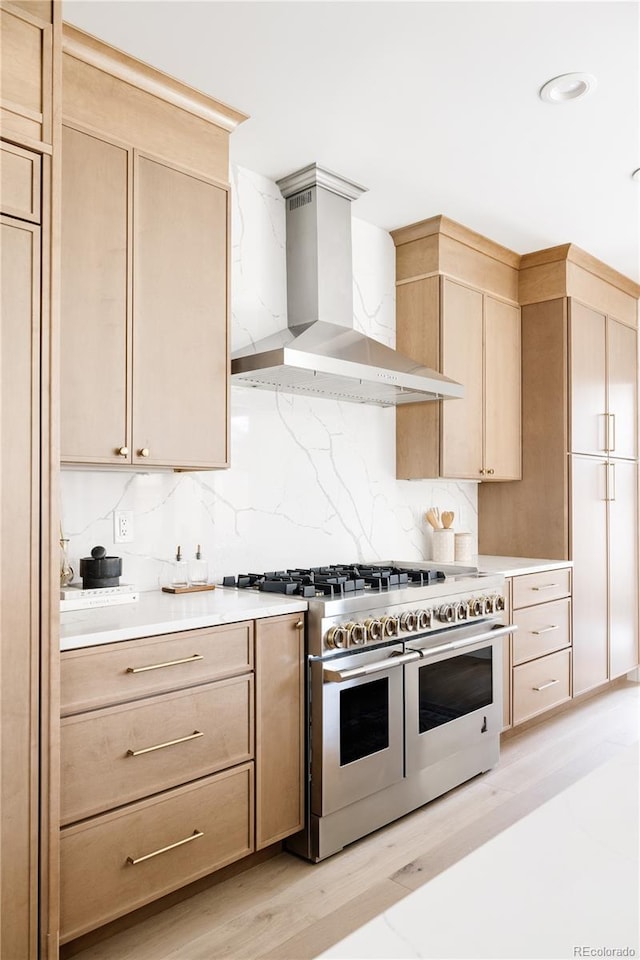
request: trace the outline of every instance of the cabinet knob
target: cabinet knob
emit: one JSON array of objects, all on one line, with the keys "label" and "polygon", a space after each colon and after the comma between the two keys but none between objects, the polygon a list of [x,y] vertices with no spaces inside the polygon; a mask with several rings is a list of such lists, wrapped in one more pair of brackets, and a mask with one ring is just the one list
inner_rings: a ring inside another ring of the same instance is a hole
[{"label": "cabinet knob", "polygon": [[479,470],[479,474],[482,475],[484,475],[486,471],[484,470],[486,469],[482,468]]},{"label": "cabinet knob", "polygon": [[117,452],[120,456],[127,457],[129,454],[129,450],[127,446],[121,446],[117,451]]},{"label": "cabinet knob", "polygon": [[142,457],[149,457],[149,452],[150,454],[149,448],[145,447],[143,448],[142,448],[138,451],[138,455]]},{"label": "cabinet knob", "polygon": [[487,472],[489,475],[493,475],[495,472],[496,471],[492,468],[491,468],[487,470]]},{"label": "cabinet knob", "polygon": [[299,630],[303,628],[304,624],[303,620],[296,621],[295,628]]}]

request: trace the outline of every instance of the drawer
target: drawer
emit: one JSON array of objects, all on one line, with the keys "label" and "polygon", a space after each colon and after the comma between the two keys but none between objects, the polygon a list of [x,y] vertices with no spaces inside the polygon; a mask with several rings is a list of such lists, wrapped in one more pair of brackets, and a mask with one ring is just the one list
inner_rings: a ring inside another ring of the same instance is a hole
[{"label": "drawer", "polygon": [[571,602],[569,598],[563,599],[514,611],[513,622],[518,628],[513,637],[513,665],[518,664],[570,646],[571,642],[570,620]]},{"label": "drawer", "polygon": [[570,674],[571,650],[564,650],[513,668],[513,721],[514,725],[538,714],[570,698]]},{"label": "drawer", "polygon": [[61,656],[61,710],[63,716],[79,712],[246,672],[253,667],[253,622],[228,625],[63,652]]},{"label": "drawer", "polygon": [[41,158],[37,155],[14,145],[3,143],[0,149],[0,197],[2,213],[40,224]]},{"label": "drawer", "polygon": [[61,823],[67,824],[248,760],[253,757],[253,675],[251,674],[148,699],[64,718],[61,725]]},{"label": "drawer", "polygon": [[513,608],[515,609],[553,600],[571,595],[571,568],[567,567],[539,573],[513,577]]},{"label": "drawer", "polygon": [[64,829],[61,833],[61,940],[65,942],[120,916],[251,853],[254,846],[253,819],[253,762]]}]

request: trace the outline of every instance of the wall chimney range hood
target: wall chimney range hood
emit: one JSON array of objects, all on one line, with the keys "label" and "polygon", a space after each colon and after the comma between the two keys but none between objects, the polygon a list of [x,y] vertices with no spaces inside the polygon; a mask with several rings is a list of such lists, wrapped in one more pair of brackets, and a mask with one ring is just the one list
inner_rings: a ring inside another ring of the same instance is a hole
[{"label": "wall chimney range hood", "polygon": [[255,343],[234,352],[231,359],[232,384],[324,397],[332,399],[389,406],[464,396],[463,386],[353,329],[351,202],[365,192],[365,188],[314,164],[277,181],[286,202],[286,234],[288,327]]}]

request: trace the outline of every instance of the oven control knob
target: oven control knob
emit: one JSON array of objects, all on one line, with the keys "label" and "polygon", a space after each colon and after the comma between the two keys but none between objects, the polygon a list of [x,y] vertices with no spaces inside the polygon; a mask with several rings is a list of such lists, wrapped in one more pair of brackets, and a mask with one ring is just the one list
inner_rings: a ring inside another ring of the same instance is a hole
[{"label": "oven control knob", "polygon": [[486,615],[494,612],[493,607],[493,599],[486,596],[481,599],[483,599],[483,614]]},{"label": "oven control knob", "polygon": [[366,644],[366,632],[364,624],[357,622],[350,622],[346,624],[344,628],[347,634],[348,642],[349,647]]},{"label": "oven control knob", "polygon": [[501,595],[497,595],[495,598],[495,611],[500,612],[505,610],[505,598]]},{"label": "oven control knob", "polygon": [[429,610],[423,609],[416,612],[416,625],[417,629],[422,630],[428,629],[431,625],[431,611]]},{"label": "oven control knob", "polygon": [[380,617],[380,621],[382,628],[382,633],[384,637],[394,637],[398,635],[400,625],[398,617],[387,615]]},{"label": "oven control knob", "polygon": [[400,616],[400,626],[402,630],[410,631],[414,631],[416,628],[417,619],[415,611],[407,611]]},{"label": "oven control knob", "polygon": [[483,598],[477,597],[471,602],[470,607],[472,616],[482,616],[484,612],[484,603]]},{"label": "oven control knob", "polygon": [[469,615],[469,603],[462,601],[455,604],[456,619],[463,621],[468,619]]},{"label": "oven control knob", "polygon": [[380,619],[368,618],[370,619],[365,620],[364,625],[366,629],[366,636],[371,641],[378,641],[382,639],[383,635],[383,627]]},{"label": "oven control knob", "polygon": [[325,638],[327,646],[330,648],[343,648],[347,646],[348,638],[346,627],[342,625],[336,625],[328,630]]},{"label": "oven control knob", "polygon": [[439,620],[446,623],[451,623],[455,622],[456,616],[456,612],[454,604],[446,604],[439,608],[438,615]]}]

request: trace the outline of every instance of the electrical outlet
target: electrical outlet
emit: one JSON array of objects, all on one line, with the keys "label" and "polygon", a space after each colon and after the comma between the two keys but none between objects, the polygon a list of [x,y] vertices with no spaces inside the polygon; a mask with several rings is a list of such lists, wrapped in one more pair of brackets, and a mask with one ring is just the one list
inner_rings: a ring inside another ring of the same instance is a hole
[{"label": "electrical outlet", "polygon": [[133,542],[134,538],[133,519],[133,511],[114,511],[114,543],[128,543]]}]

